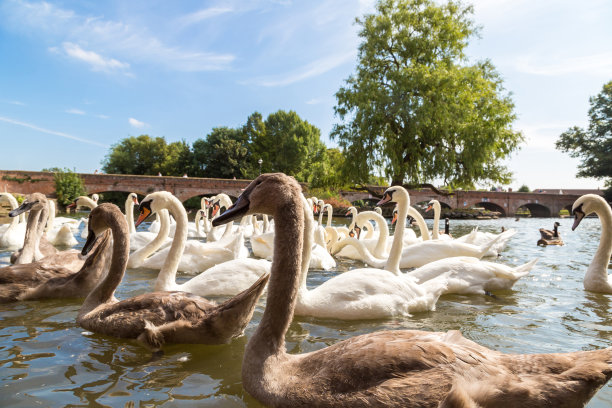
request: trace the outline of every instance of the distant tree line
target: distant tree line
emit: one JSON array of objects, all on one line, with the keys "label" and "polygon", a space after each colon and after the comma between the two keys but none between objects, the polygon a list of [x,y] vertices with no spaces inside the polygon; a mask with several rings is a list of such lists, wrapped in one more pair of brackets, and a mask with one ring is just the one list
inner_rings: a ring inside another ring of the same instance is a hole
[{"label": "distant tree line", "polygon": [[102,163],[104,172],[112,174],[130,174],[179,176],[221,178],[255,178],[260,172],[283,172],[294,176],[297,180],[310,183],[315,186],[333,187],[343,183],[340,170],[344,158],[338,149],[328,149],[320,139],[320,130],[298,116],[296,112],[280,110],[271,114],[264,120],[259,111],[250,115],[243,126],[238,128],[222,127],[215,128],[204,138],[199,138],[190,145],[184,141],[167,143],[164,137],[153,137],[146,135],[125,138],[113,145]]}]

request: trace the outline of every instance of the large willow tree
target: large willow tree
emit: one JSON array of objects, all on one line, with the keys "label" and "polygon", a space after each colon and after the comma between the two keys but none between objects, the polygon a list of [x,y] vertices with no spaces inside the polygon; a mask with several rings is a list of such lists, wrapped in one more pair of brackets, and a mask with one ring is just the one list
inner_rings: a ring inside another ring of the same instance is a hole
[{"label": "large willow tree", "polygon": [[440,5],[430,0],[379,0],[375,13],[358,20],[362,42],[359,48],[357,70],[336,94],[337,104],[335,112],[342,122],[334,126],[332,137],[337,140],[346,157],[344,168],[355,182],[366,182],[374,171],[382,169],[394,184],[418,184],[438,180],[455,187],[470,187],[476,182],[509,183],[511,173],[499,162],[517,148],[524,137],[510,128],[515,117],[513,101],[504,92],[501,79],[489,60],[470,64],[464,53],[468,40],[477,33],[471,18],[472,8],[453,1]]}]

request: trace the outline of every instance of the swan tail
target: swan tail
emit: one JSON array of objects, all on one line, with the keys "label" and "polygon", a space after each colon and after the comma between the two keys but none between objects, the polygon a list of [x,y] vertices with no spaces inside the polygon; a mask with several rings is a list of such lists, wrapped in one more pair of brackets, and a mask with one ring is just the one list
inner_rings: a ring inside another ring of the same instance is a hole
[{"label": "swan tail", "polygon": [[518,275],[519,278],[528,274],[531,270],[536,264],[539,260],[539,258],[536,258],[526,263],[515,268],[515,275]]},{"label": "swan tail", "polygon": [[256,305],[270,277],[270,273],[265,273],[250,287],[232,298],[223,303],[214,311],[214,315],[207,319],[207,326],[216,338],[216,345],[223,342],[228,343],[232,339],[241,335],[246,327],[252,316]]},{"label": "swan tail", "polygon": [[147,320],[145,320],[145,326],[143,332],[137,337],[137,341],[153,351],[159,351],[165,342],[163,334],[154,324]]},{"label": "swan tail", "polygon": [[496,237],[496,238],[485,244],[480,247],[480,251],[479,256],[481,258],[498,243],[497,242],[504,238],[501,234]]}]

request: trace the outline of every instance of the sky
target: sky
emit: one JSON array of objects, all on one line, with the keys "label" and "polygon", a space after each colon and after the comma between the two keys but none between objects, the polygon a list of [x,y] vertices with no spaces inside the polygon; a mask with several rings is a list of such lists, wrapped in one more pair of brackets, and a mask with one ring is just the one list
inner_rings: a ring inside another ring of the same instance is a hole
[{"label": "sky", "polygon": [[[334,116],[335,94],[355,70],[360,39],[355,19],[374,11],[374,0],[224,0],[171,2],[151,0],[70,1],[0,0],[0,170],[39,170],[52,167],[65,167],[89,174],[98,169],[112,145],[127,137],[145,134],[165,137],[168,142],[204,138],[216,126],[240,127],[255,110],[266,116],[280,109],[297,111],[298,115],[320,129],[323,142],[332,148],[336,143],[328,137],[334,124],[340,120]],[[562,132],[573,126],[587,127],[589,102],[612,77],[612,2],[608,0],[565,1],[475,0],[473,20],[481,27],[479,38],[473,38],[467,50],[471,63],[489,58],[500,74],[515,104],[516,119],[512,129],[523,131],[526,141],[505,163],[515,176],[507,187],[554,188],[603,188],[605,181],[575,177],[579,161],[555,149],[554,144]]]}]

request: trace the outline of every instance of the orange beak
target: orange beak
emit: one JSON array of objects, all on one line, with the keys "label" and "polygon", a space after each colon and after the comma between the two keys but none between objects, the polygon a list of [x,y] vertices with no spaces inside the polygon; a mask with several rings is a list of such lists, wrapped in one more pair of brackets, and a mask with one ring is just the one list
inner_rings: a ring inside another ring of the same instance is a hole
[{"label": "orange beak", "polygon": [[432,205],[430,205],[432,204],[428,205],[427,210],[426,208],[425,212],[429,212],[432,208]]},{"label": "orange beak", "polygon": [[151,213],[151,211],[147,208],[142,208],[140,212],[139,216],[136,222],[135,221],[135,226],[138,227]]},{"label": "orange beak", "polygon": [[135,197],[133,198],[133,202],[135,205],[139,205],[139,203],[137,197]]},{"label": "orange beak", "polygon": [[393,225],[397,220],[398,214],[396,213],[394,213],[393,216],[391,223]]},{"label": "orange beak", "polygon": [[215,216],[219,210],[219,208],[220,208],[218,204],[215,204],[213,208],[212,217],[216,217]]}]

